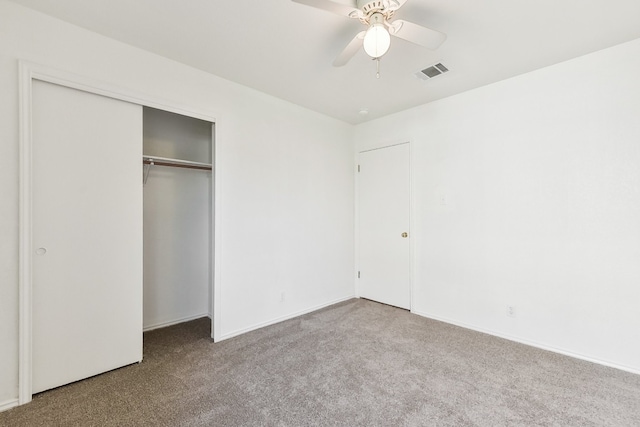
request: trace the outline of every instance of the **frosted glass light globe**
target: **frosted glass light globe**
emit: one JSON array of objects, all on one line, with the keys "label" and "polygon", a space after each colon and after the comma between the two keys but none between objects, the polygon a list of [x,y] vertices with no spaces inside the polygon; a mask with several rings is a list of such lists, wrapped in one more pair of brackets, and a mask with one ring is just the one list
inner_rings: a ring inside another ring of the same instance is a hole
[{"label": "frosted glass light globe", "polygon": [[373,58],[378,58],[384,55],[388,50],[390,46],[390,36],[388,31],[382,23],[373,23],[365,34],[363,43],[365,52]]}]

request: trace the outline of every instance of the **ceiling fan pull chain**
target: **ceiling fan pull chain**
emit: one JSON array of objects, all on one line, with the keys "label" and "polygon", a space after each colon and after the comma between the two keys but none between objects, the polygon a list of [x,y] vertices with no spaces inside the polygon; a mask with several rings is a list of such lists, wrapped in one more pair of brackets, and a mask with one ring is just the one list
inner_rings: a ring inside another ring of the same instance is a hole
[{"label": "ceiling fan pull chain", "polygon": [[380,58],[376,58],[376,78],[379,79],[380,77],[379,66],[380,62]]}]

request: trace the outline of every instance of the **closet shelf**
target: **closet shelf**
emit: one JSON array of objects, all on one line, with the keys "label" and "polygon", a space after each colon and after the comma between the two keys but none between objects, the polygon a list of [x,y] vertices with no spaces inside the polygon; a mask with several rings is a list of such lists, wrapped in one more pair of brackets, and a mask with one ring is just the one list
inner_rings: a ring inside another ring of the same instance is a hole
[{"label": "closet shelf", "polygon": [[177,167],[194,169],[207,170],[212,170],[212,164],[206,163],[196,162],[178,159],[146,155],[143,155],[143,163],[146,165]]}]

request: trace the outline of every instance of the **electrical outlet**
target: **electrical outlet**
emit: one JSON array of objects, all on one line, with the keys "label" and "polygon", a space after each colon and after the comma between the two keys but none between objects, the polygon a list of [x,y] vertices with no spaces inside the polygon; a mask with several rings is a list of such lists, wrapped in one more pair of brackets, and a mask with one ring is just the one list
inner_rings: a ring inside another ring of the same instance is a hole
[{"label": "electrical outlet", "polygon": [[512,306],[507,306],[506,309],[506,313],[508,317],[516,317],[515,308]]}]

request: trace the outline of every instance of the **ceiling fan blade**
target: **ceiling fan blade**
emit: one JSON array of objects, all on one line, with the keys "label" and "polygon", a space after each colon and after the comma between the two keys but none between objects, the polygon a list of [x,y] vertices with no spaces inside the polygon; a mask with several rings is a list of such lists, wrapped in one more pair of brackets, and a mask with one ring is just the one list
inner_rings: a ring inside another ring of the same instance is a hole
[{"label": "ceiling fan blade", "polygon": [[390,25],[389,29],[391,34],[402,39],[427,48],[433,50],[437,49],[446,39],[447,35],[435,30],[429,29],[407,21],[401,20],[395,20]]},{"label": "ceiling fan blade", "polygon": [[362,46],[364,37],[366,31],[362,31],[356,35],[346,47],[338,56],[333,62],[333,66],[338,67],[345,65],[357,52]]},{"label": "ceiling fan blade", "polygon": [[291,0],[294,2],[306,5],[331,12],[348,17],[353,13],[358,13],[357,5],[355,0],[351,1],[344,0],[340,1],[326,0]]}]

